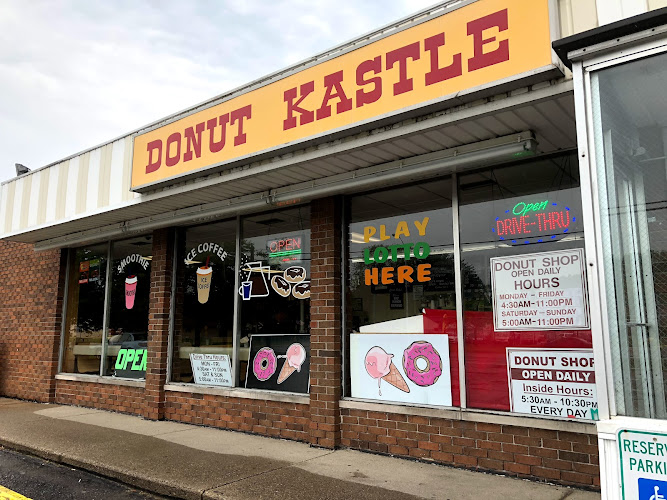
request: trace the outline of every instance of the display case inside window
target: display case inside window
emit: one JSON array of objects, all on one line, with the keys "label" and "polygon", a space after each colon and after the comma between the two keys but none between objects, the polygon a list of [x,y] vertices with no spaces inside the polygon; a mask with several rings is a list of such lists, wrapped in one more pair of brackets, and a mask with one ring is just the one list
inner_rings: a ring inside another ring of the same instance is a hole
[{"label": "display case inside window", "polygon": [[234,320],[236,219],[207,224],[180,230],[177,238],[178,242],[176,276],[176,291],[174,299],[174,327],[171,381],[209,385],[233,386],[232,360],[235,354],[233,338]]},{"label": "display case inside window", "polygon": [[104,374],[117,377],[141,379],[145,377],[147,361],[148,322],[152,252],[152,235],[147,235],[131,239],[113,242],[111,252],[112,257],[109,302],[109,321],[106,341]]},{"label": "display case inside window", "polygon": [[567,153],[459,176],[458,196],[459,202],[466,383],[468,408],[502,410],[548,417],[592,419],[597,415],[594,366],[586,289],[582,214],[576,155]]},{"label": "display case inside window", "polygon": [[460,405],[452,205],[452,181],[448,178],[351,197],[348,204],[348,264],[346,302],[347,380],[348,392],[352,397],[427,405],[456,406]]},{"label": "display case inside window", "polygon": [[73,249],[69,254],[68,296],[66,304],[62,363],[61,372],[99,375],[102,352],[103,330],[108,243]]},{"label": "display case inside window", "polygon": [[241,256],[239,274],[239,287],[240,311],[239,334],[240,385],[251,388],[302,393],[307,393],[309,388],[310,338],[310,207],[300,207],[242,218]]}]

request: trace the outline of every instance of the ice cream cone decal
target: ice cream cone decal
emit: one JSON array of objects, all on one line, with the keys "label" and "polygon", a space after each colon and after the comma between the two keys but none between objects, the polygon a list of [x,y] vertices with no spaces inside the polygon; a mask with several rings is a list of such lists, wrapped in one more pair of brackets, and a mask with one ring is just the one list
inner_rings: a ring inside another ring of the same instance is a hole
[{"label": "ice cream cone decal", "polygon": [[394,386],[404,392],[409,393],[410,390],[405,380],[401,374],[396,366],[392,363],[390,363],[390,372],[381,379],[385,380],[388,383]]},{"label": "ice cream cone decal", "polygon": [[285,356],[285,360],[276,383],[280,384],[283,382],[296,371],[300,372],[301,367],[306,357],[306,353],[304,348],[300,343],[295,343],[290,345]]},{"label": "ice cream cone decal", "polygon": [[366,370],[371,377],[378,380],[378,387],[380,397],[381,395],[381,381],[383,380],[402,391],[409,393],[410,390],[405,380],[396,366],[392,363],[393,354],[389,354],[380,347],[376,346],[370,349],[366,355],[365,360],[365,366]]}]

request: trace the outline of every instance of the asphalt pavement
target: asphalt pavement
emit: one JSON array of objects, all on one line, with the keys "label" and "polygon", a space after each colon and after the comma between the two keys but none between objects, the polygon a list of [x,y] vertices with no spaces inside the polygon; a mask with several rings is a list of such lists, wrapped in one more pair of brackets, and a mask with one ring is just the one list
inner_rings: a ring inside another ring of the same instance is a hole
[{"label": "asphalt pavement", "polygon": [[597,493],[494,475],[348,450],[330,450],[311,447],[307,444],[172,422],[155,422],[132,416],[78,407],[49,405],[0,398],[0,445],[69,466],[86,470],[159,495],[187,499],[263,500],[268,499],[310,500],[315,499],[403,500],[414,499],[460,500],[486,498],[510,498],[514,500],[600,500]]},{"label": "asphalt pavement", "polygon": [[166,498],[143,492],[111,480],[91,474],[87,472],[9,450],[0,448],[0,486],[7,488],[25,497],[36,500],[160,500]]}]

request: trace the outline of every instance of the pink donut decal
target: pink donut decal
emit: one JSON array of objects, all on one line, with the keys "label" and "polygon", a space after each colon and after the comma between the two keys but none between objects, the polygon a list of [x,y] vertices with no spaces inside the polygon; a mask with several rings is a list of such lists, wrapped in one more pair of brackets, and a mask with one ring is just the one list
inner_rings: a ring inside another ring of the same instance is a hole
[{"label": "pink donut decal", "polygon": [[253,360],[253,372],[257,379],[261,381],[266,381],[275,373],[277,365],[277,358],[273,349],[265,347],[258,351]]},{"label": "pink donut decal", "polygon": [[[442,361],[440,355],[430,342],[423,341],[415,341],[404,352],[402,361],[404,370],[409,380],[420,386],[425,387],[430,386],[436,383],[442,373]],[[421,369],[418,365],[418,360],[423,360],[426,364],[425,368]]]}]

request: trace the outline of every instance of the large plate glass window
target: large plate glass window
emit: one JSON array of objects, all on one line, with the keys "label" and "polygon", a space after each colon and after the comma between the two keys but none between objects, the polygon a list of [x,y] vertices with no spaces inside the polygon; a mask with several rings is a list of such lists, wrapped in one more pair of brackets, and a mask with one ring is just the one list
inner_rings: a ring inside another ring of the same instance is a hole
[{"label": "large plate glass window", "polygon": [[112,243],[112,252],[109,304],[109,322],[107,334],[106,357],[104,374],[118,377],[143,379],[146,374],[150,286],[152,251],[152,236],[148,235]]},{"label": "large plate glass window", "polygon": [[234,320],[236,219],[192,227],[181,231],[178,236],[179,243],[176,272],[176,293],[174,299],[174,322],[172,380],[176,382],[197,382],[207,385],[232,386],[234,381],[231,369],[234,353],[233,332]]},{"label": "large plate glass window", "polygon": [[573,152],[461,175],[458,185],[465,354],[467,406],[471,408],[511,411],[549,417],[592,419],[598,417],[591,335],[589,327],[583,246],[583,232],[577,158]]},{"label": "large plate glass window", "polygon": [[79,248],[69,252],[68,298],[66,303],[62,371],[69,373],[92,374],[99,375],[102,350],[106,274],[108,243]]},{"label": "large plate glass window", "polygon": [[447,178],[409,186],[369,193],[348,199],[346,323],[346,343],[349,347],[346,354],[346,386],[351,397],[427,405],[456,406],[460,405],[458,366],[458,355],[452,214],[452,180]]},{"label": "large plate glass window", "polygon": [[240,301],[239,342],[240,386],[289,392],[307,393],[309,389],[310,339],[310,207],[300,207],[292,209],[273,212],[243,218],[238,292]]}]

